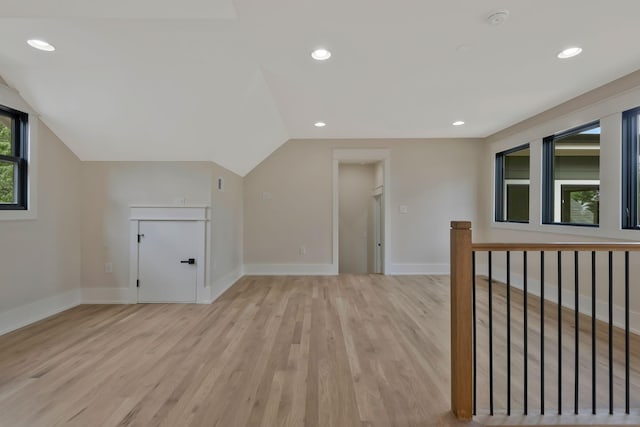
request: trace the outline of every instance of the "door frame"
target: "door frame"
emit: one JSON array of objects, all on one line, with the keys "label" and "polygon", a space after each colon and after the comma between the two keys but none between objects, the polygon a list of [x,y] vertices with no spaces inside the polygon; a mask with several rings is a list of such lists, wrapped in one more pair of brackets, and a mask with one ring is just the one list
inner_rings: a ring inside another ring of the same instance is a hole
[{"label": "door frame", "polygon": [[138,238],[140,221],[195,221],[198,225],[198,235],[202,237],[197,240],[196,255],[198,261],[196,265],[197,270],[196,277],[196,303],[207,304],[211,302],[211,288],[207,286],[208,260],[206,256],[206,248],[208,217],[208,206],[181,206],[177,207],[147,206],[131,206],[130,211],[130,229],[129,233],[130,249],[129,280],[129,303],[138,303],[138,289],[137,285],[138,277],[139,252]]},{"label": "door frame", "polygon": [[391,238],[390,227],[391,187],[390,183],[391,177],[391,166],[390,149],[333,149],[333,183],[332,190],[333,194],[332,213],[332,274],[339,275],[339,167],[340,163],[344,163],[381,161],[383,164],[383,181],[382,196],[384,216],[382,242],[382,274],[391,274]]},{"label": "door frame", "polygon": [[[382,221],[383,213],[383,192],[377,192],[378,188],[373,192],[374,214],[374,237],[373,241],[374,263],[374,274],[381,274],[383,270],[382,268],[383,254],[383,250],[384,248],[382,244],[383,239],[383,235],[382,231],[383,227]],[[378,244],[380,242],[380,247]]]}]

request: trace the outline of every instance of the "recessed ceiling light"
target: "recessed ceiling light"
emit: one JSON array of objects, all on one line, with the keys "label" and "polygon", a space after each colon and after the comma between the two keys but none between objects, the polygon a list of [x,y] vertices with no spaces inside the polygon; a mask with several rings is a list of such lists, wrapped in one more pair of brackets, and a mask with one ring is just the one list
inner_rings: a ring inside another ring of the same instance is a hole
[{"label": "recessed ceiling light", "polygon": [[49,52],[54,51],[55,51],[55,47],[47,42],[42,40],[36,39],[31,39],[27,40],[27,42],[30,46],[36,49]]},{"label": "recessed ceiling light", "polygon": [[558,53],[557,57],[560,59],[565,59],[573,57],[578,55],[582,52],[582,48],[578,47],[570,47],[566,49],[565,49],[559,53]]},{"label": "recessed ceiling light", "polygon": [[454,126],[461,126],[465,124],[465,122],[463,121],[456,121],[451,124]]},{"label": "recessed ceiling light", "polygon": [[319,61],[323,61],[328,59],[331,57],[331,53],[328,49],[320,48],[315,50],[311,53],[312,58]]},{"label": "recessed ceiling light", "polygon": [[314,125],[314,126],[319,128],[327,126],[325,122],[316,122]]}]

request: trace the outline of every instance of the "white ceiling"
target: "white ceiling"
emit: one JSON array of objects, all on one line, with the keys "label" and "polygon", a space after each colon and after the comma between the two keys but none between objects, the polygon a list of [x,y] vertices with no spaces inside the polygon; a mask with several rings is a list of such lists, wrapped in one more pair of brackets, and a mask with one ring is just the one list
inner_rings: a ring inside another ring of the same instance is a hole
[{"label": "white ceiling", "polygon": [[[640,68],[640,53],[638,49],[640,0],[565,0],[439,0],[235,0],[0,0],[0,75],[40,113],[44,122],[83,160],[212,160],[243,176],[289,138],[403,138],[484,137],[582,93]],[[44,38],[58,48],[52,55],[34,50],[24,42],[30,38]],[[506,7],[511,18],[502,26],[492,27],[485,21],[490,12]],[[557,51],[574,44],[584,47],[583,55],[564,61],[556,59]],[[322,45],[334,53],[330,60],[320,63],[309,58],[311,50]],[[465,120],[466,126],[451,127],[452,121]],[[318,129],[312,124],[322,119],[328,126]]]}]

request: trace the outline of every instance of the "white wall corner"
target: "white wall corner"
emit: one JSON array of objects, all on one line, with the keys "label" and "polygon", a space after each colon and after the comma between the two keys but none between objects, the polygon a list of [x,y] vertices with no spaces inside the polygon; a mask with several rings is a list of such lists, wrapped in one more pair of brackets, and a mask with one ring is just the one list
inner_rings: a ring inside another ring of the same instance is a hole
[{"label": "white wall corner", "polygon": [[216,300],[240,279],[244,276],[244,266],[240,266],[230,273],[223,277],[217,280],[215,280],[213,286],[208,288],[210,292],[208,300],[200,302],[206,304],[211,304]]},{"label": "white wall corner", "polygon": [[245,264],[244,269],[245,275],[263,275],[267,276],[274,275],[306,275],[310,276],[319,275],[336,275],[337,273],[334,264]]},{"label": "white wall corner", "polygon": [[388,274],[393,275],[450,275],[450,265],[445,263],[393,263],[391,270]]},{"label": "white wall corner", "polygon": [[103,287],[101,288],[82,288],[82,304],[135,304],[137,301],[137,288],[121,287]]},{"label": "white wall corner", "polygon": [[0,336],[36,322],[74,307],[80,305],[82,301],[81,289],[74,289],[69,291],[23,305],[0,313]]}]

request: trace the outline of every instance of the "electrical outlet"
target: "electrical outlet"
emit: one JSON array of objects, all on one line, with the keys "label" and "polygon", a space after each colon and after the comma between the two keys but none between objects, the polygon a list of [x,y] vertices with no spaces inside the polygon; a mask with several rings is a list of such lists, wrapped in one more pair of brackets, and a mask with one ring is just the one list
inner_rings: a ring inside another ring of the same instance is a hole
[{"label": "electrical outlet", "polygon": [[104,269],[105,273],[112,273],[113,271],[113,267],[111,262],[107,262],[106,264],[105,262]]},{"label": "electrical outlet", "polygon": [[301,245],[299,251],[300,255],[305,255],[306,253],[306,247],[305,245]]}]

